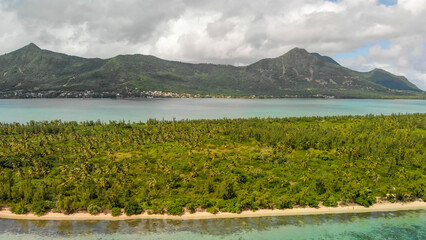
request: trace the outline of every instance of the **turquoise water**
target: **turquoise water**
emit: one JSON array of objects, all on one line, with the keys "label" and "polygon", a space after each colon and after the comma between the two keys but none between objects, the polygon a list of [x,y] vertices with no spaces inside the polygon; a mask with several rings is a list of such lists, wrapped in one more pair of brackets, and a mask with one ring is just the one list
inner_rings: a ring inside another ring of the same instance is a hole
[{"label": "turquoise water", "polygon": [[37,221],[0,219],[0,239],[118,239],[183,239],[187,240],[196,239],[314,239],[426,239],[426,210],[411,210],[413,211],[382,212],[347,214],[291,216],[227,219],[193,220],[178,221],[174,220],[140,220],[118,221]]},{"label": "turquoise water", "polygon": [[105,121],[114,120],[122,120],[136,122],[145,121],[151,118],[171,120],[174,118],[178,120],[185,119],[245,118],[252,117],[287,117],[310,116],[345,115],[383,114],[402,113],[426,113],[426,100],[383,100],[361,99],[132,99],[123,100],[103,99],[7,99],[0,101],[0,122],[19,122],[23,123],[33,120],[37,121],[50,120],[76,121],[99,120]]}]

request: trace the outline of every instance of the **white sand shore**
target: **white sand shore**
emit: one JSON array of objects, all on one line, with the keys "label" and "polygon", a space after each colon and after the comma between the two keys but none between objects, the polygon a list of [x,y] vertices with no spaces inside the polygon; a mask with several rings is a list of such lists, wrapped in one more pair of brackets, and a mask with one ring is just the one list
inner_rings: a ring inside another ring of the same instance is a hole
[{"label": "white sand shore", "polygon": [[371,212],[392,211],[422,209],[426,209],[426,202],[420,200],[415,202],[403,203],[391,203],[387,202],[377,203],[368,208],[358,205],[350,206],[328,207],[322,206],[319,208],[312,208],[308,207],[304,208],[297,208],[281,210],[267,210],[267,209],[255,211],[243,211],[241,214],[220,212],[214,215],[206,212],[197,212],[193,214],[187,213],[180,216],[162,215],[148,215],[146,212],[139,215],[127,216],[123,214],[117,217],[102,213],[97,215],[92,215],[88,213],[76,213],[68,215],[50,212],[42,216],[38,216],[30,213],[23,215],[14,214],[7,209],[1,210],[0,213],[0,218],[37,220],[119,220],[142,219],[175,219],[179,220],[194,219],[230,218],[254,217],[273,216],[309,215],[324,214],[351,213]]}]

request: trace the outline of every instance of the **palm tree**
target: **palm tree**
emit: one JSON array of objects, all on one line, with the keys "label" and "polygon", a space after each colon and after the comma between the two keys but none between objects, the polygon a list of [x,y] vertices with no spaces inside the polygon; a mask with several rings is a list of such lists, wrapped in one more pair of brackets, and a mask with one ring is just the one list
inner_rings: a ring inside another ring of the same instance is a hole
[{"label": "palm tree", "polygon": [[157,182],[155,178],[152,178],[148,180],[147,183],[149,188],[155,188],[157,183]]}]

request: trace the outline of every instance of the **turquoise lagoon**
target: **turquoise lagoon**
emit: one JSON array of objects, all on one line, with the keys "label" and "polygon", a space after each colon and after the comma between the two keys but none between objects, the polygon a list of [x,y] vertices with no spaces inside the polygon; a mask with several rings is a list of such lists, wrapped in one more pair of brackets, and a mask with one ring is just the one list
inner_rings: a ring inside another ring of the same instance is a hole
[{"label": "turquoise lagoon", "polygon": [[107,122],[111,120],[118,121],[144,122],[152,118],[160,120],[185,119],[214,119],[221,118],[282,117],[317,116],[344,115],[387,114],[408,113],[426,113],[426,100],[388,100],[366,99],[198,99],[122,99],[118,100],[108,99],[6,99],[0,100],[0,122],[6,123],[17,122],[23,123],[33,120],[38,121],[51,120],[74,121],[94,121],[99,120]]}]

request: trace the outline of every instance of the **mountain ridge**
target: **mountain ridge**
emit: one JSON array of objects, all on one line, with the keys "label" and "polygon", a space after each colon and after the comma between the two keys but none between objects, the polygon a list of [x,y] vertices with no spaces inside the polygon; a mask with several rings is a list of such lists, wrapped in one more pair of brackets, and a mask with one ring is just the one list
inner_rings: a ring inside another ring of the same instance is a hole
[{"label": "mountain ridge", "polygon": [[38,91],[42,90],[81,91],[87,90],[98,91],[122,91],[126,89],[137,89],[147,91],[153,90],[206,95],[255,96],[284,97],[288,96],[309,97],[320,95],[355,98],[371,98],[411,96],[424,96],[424,92],[418,88],[404,77],[394,75],[382,69],[377,69],[367,72],[358,72],[344,67],[328,56],[323,56],[317,53],[311,53],[301,48],[295,48],[276,58],[266,58],[245,66],[238,66],[203,63],[187,63],[176,61],[169,61],[150,55],[137,54],[129,55],[119,55],[108,59],[92,58],[84,58],[40,49],[36,44],[31,43],[15,51],[0,56],[0,88],[4,91]]}]

